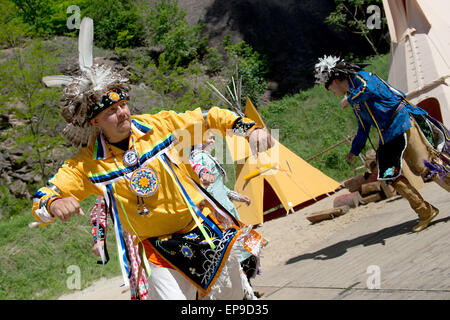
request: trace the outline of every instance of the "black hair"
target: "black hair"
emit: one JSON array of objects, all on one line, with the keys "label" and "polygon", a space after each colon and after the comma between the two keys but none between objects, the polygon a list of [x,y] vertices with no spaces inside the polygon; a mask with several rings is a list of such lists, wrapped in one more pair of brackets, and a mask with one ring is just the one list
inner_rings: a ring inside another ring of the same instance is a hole
[{"label": "black hair", "polygon": [[345,73],[339,72],[334,72],[329,78],[325,84],[325,88],[328,90],[329,86],[331,85],[332,81],[336,79],[341,80],[345,80],[350,75]]}]

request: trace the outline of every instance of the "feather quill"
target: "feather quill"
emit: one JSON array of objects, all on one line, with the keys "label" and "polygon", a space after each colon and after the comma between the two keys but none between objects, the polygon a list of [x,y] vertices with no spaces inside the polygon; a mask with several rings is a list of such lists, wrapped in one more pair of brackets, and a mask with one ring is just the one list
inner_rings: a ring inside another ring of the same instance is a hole
[{"label": "feather quill", "polygon": [[234,76],[231,77],[233,89],[232,90],[228,84],[226,87],[226,92],[229,95],[231,102],[226,98],[224,94],[220,93],[220,92],[215,86],[208,82],[207,83],[213,94],[214,94],[229,105],[236,113],[243,117],[245,116],[242,110],[241,98],[242,90],[242,76],[239,76],[238,70],[236,67],[236,76],[238,80],[238,84],[237,85]]}]

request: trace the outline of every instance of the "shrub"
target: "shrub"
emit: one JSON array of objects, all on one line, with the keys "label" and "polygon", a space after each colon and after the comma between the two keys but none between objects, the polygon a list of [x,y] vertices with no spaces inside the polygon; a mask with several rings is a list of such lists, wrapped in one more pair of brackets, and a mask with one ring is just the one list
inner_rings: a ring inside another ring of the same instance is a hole
[{"label": "shrub", "polygon": [[57,60],[43,48],[42,40],[34,40],[22,48],[15,48],[12,52],[12,58],[0,64],[0,87],[3,93],[0,100],[0,111],[14,116],[18,124],[10,130],[10,135],[14,137],[14,146],[23,150],[24,157],[31,163],[35,165],[34,169],[44,181],[48,178],[56,166],[60,164],[60,160],[55,156],[55,152],[64,153],[62,147],[58,150],[57,146],[61,146],[64,140],[59,134],[61,119],[58,106],[60,95],[60,90],[53,88],[46,88],[42,81],[42,77],[56,73]]},{"label": "shrub", "polygon": [[91,2],[86,9],[86,15],[90,17],[94,20],[94,34],[96,46],[108,49],[116,49],[137,47],[143,45],[144,41],[144,35],[142,21],[140,18],[140,13],[132,0],[127,0],[123,1],[117,0],[97,0]]},{"label": "shrub", "polygon": [[267,88],[267,83],[265,76],[268,72],[268,60],[267,56],[260,53],[255,50],[244,41],[234,44],[229,43],[229,38],[225,38],[224,43],[227,54],[233,69],[237,66],[239,73],[242,78],[243,87],[241,100],[245,101],[245,97],[249,96],[252,101],[257,104],[259,100],[259,96],[264,93]]},{"label": "shrub", "polygon": [[0,47],[3,48],[15,47],[16,46],[23,42],[29,32],[29,26],[22,22],[19,16],[18,18],[17,10],[15,6],[11,1],[5,0],[0,0],[0,10],[2,13],[0,16]]},{"label": "shrub", "polygon": [[155,3],[153,7],[148,4],[141,4],[142,19],[146,28],[146,33],[148,44],[154,46],[160,46],[165,54],[165,59],[171,66],[186,65],[197,58],[200,51],[206,47],[206,37],[202,36],[203,25],[198,23],[191,27],[185,19],[186,12],[178,8],[177,4],[177,0],[162,0]]},{"label": "shrub", "polygon": [[220,53],[217,48],[213,47],[207,47],[205,51],[207,51],[206,52],[203,58],[202,62],[207,68],[207,73],[210,75],[214,75],[219,73],[222,69],[224,65],[224,58],[223,54]]},{"label": "shrub", "polygon": [[2,183],[0,183],[0,219],[5,218],[9,218],[16,215],[20,214],[28,210],[29,212],[30,205],[30,201],[26,199],[17,198],[12,195],[7,187]]},{"label": "shrub", "polygon": [[[67,21],[70,15],[67,12],[67,8],[72,5],[77,5],[80,9],[80,11],[84,11],[90,2],[87,0],[66,0],[62,1],[54,0],[29,0],[25,1],[21,0],[11,0],[11,2],[15,4],[15,8],[12,8],[15,16],[20,18],[29,28],[34,36],[71,35],[73,36],[78,35],[76,29],[70,31],[67,27]],[[2,1],[9,2],[7,0]]]}]

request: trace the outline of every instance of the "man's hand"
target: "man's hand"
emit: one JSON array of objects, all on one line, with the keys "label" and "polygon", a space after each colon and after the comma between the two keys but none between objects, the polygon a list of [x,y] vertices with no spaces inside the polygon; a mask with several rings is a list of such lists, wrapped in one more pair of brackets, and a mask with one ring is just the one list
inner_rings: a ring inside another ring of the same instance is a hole
[{"label": "man's hand", "polygon": [[347,97],[348,96],[344,96],[340,103],[340,104],[342,108],[343,109],[347,108],[349,104]]},{"label": "man's hand", "polygon": [[263,129],[256,129],[250,133],[249,140],[250,148],[255,158],[257,157],[257,153],[262,152],[263,152],[274,146],[275,142],[275,141],[267,131]]},{"label": "man's hand", "polygon": [[249,197],[245,195],[241,195],[240,198],[241,201],[247,203],[245,204],[250,205],[251,201]]},{"label": "man's hand", "polygon": [[348,153],[346,157],[346,159],[349,163],[353,163],[355,155],[351,153]]},{"label": "man's hand", "polygon": [[80,206],[78,202],[72,197],[67,197],[59,199],[53,201],[50,206],[50,213],[55,217],[59,218],[63,222],[67,222],[72,216],[77,215],[83,216],[85,215]]},{"label": "man's hand", "polygon": [[214,175],[207,173],[202,174],[202,175],[200,179],[201,183],[206,187],[207,187],[211,184],[215,182],[215,178]]}]

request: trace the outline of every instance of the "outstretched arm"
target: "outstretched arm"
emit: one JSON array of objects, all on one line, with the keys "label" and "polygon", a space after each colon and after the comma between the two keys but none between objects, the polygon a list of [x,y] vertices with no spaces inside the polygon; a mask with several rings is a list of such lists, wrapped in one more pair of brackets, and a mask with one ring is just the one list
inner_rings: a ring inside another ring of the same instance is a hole
[{"label": "outstretched arm", "polygon": [[221,130],[231,130],[233,134],[239,135],[247,137],[249,142],[251,151],[255,157],[258,152],[263,152],[272,147],[275,143],[274,139],[271,136],[266,130],[261,128],[252,120],[248,118],[241,117],[235,113],[228,110],[216,108],[211,108],[208,112],[206,119],[207,121],[208,127]]},{"label": "outstretched arm", "polygon": [[357,111],[353,110],[355,114],[358,119],[358,130],[352,142],[352,146],[350,152],[352,154],[356,156],[361,152],[365,145],[367,141],[371,126],[360,117]]},{"label": "outstretched arm", "polygon": [[82,174],[79,168],[81,161],[74,159],[68,159],[53,177],[49,180],[47,185],[39,189],[33,196],[33,207],[32,212],[36,220],[43,226],[52,223],[55,219],[59,219],[64,222],[76,215],[85,216],[81,208],[79,202],[91,194],[95,194],[95,188],[86,175]]},{"label": "outstretched arm", "polygon": [[177,113],[173,111],[166,111],[158,113],[159,119],[165,122],[166,127],[177,136],[182,136],[184,144],[187,139],[187,145],[194,145],[203,142],[207,130],[212,130],[217,134],[224,136],[229,132],[233,134],[244,136],[249,139],[250,147],[254,154],[265,151],[274,145],[274,140],[266,130],[261,128],[252,120],[241,116],[229,110],[216,107],[210,109],[202,112],[200,108],[192,111],[188,111],[184,113]]},{"label": "outstretched arm", "polygon": [[244,202],[248,205],[250,205],[251,201],[249,197],[245,195],[239,193],[228,189],[228,193],[227,195],[229,199],[235,201],[240,202]]}]

